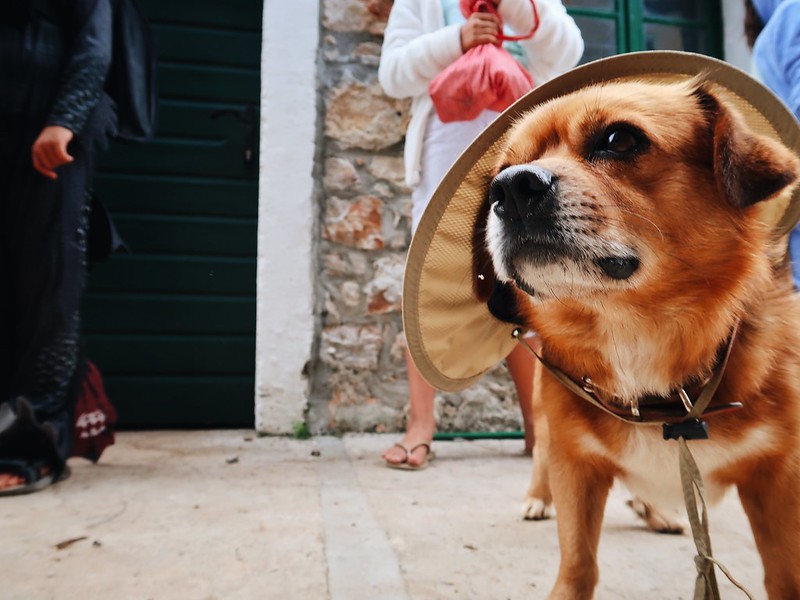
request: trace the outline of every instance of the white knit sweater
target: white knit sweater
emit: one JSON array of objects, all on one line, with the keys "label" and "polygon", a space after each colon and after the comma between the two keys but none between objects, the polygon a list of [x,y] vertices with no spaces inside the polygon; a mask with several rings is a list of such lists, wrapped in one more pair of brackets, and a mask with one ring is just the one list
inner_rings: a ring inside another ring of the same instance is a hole
[{"label": "white knit sweater", "polygon": [[[444,27],[444,19],[440,0],[395,0],[386,27],[378,75],[385,94],[397,98],[412,97],[412,115],[406,134],[404,155],[406,184],[413,186],[419,182],[422,147],[428,117],[433,107],[427,87],[437,74],[461,56],[460,23]],[[535,0],[540,19],[540,26],[533,38],[519,42],[527,55],[530,72],[536,85],[543,83],[576,65],[583,52],[583,42],[580,31],[559,0]],[[515,31],[525,33],[533,26],[533,14],[529,0],[501,0],[499,11],[504,23]]]}]

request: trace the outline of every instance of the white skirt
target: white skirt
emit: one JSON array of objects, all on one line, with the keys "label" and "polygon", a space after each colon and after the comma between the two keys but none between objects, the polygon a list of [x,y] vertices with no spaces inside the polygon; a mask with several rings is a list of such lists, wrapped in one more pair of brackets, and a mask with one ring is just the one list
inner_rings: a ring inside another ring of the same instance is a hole
[{"label": "white skirt", "polygon": [[415,232],[423,213],[440,182],[455,161],[470,144],[500,113],[495,111],[485,110],[473,120],[444,123],[439,119],[435,111],[432,111],[427,124],[422,150],[420,182],[412,191],[412,234]]}]

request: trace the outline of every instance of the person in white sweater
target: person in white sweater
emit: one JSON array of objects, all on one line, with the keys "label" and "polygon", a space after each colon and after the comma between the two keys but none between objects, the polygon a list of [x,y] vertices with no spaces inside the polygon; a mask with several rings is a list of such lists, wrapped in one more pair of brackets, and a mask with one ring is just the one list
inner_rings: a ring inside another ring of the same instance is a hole
[{"label": "person in white sweater", "polygon": [[[411,118],[406,134],[404,153],[406,182],[412,189],[412,234],[415,229],[435,189],[454,161],[469,144],[499,113],[486,109],[474,120],[443,123],[436,114],[428,89],[430,82],[442,71],[469,49],[484,43],[497,43],[500,27],[497,17],[488,13],[473,13],[467,20],[461,15],[458,0],[395,0],[386,26],[378,76],[385,93],[394,98],[412,98]],[[529,39],[504,45],[531,74],[536,86],[577,65],[583,52],[583,41],[580,31],[559,0],[490,0],[496,5],[507,34],[526,34],[534,25],[533,1],[541,21],[536,33]],[[409,415],[404,439],[385,451],[383,457],[388,466],[410,469],[423,468],[433,456],[430,446],[435,431],[434,390],[423,378],[407,353],[409,388]],[[531,404],[532,383],[534,366],[532,357],[518,346],[506,359],[517,391],[524,422],[526,452],[531,452],[534,443]]]}]

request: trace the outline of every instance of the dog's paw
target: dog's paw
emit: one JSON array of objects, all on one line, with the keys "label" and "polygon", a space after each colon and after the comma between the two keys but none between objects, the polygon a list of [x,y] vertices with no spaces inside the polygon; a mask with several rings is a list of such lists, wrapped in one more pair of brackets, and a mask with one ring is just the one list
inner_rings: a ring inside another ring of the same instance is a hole
[{"label": "dog's paw", "polygon": [[668,516],[654,509],[651,505],[644,502],[637,497],[627,501],[627,505],[641,518],[644,520],[649,529],[658,533],[678,535],[683,534],[687,527],[687,523],[680,518]]},{"label": "dog's paw", "polygon": [[547,503],[541,499],[533,497],[527,497],[523,506],[523,519],[526,520],[536,520],[535,521],[548,519],[554,516],[554,510],[551,503]]}]

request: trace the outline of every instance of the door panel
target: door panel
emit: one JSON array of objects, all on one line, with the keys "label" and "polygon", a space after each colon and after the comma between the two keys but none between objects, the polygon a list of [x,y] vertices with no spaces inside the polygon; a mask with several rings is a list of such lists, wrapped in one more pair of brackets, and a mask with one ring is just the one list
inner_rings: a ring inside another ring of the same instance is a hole
[{"label": "door panel", "polygon": [[238,66],[245,65],[252,68],[258,68],[260,64],[260,55],[261,39],[260,32],[252,32],[237,30],[200,29],[196,27],[181,25],[158,24],[157,28],[160,33],[159,53],[164,56],[169,56],[172,63],[186,62],[190,64],[202,61],[205,65]]},{"label": "door panel", "polygon": [[175,215],[149,215],[130,213],[120,213],[115,220],[133,252],[137,254],[164,253],[173,253],[177,255],[219,255],[248,257],[256,255],[256,240],[252,235],[253,219],[228,217],[202,217]]},{"label": "door panel", "polygon": [[239,121],[238,112],[246,109],[246,105],[215,104],[207,103],[202,104],[172,101],[159,103],[159,125],[157,138],[146,144],[119,144],[112,149],[115,166],[122,172],[129,172],[133,169],[142,174],[237,178],[243,176],[243,158],[246,140],[244,125]]},{"label": "door panel", "polygon": [[131,251],[93,269],[83,306],[88,356],[99,365],[123,427],[252,426],[254,407],[255,298],[257,203],[256,174],[258,107],[260,90],[261,0],[140,0],[152,26],[158,48],[159,118],[156,138],[145,144],[115,144],[101,157],[95,187]]},{"label": "door panel", "polygon": [[255,311],[255,298],[249,298],[200,295],[109,293],[94,292],[85,301],[86,312],[85,327],[95,333],[122,332],[172,335],[176,334],[195,335],[200,333],[245,334],[251,331],[254,324],[250,313]]},{"label": "door panel", "polygon": [[94,335],[93,344],[96,352],[102,354],[106,369],[111,370],[118,375],[131,376],[146,373],[153,375],[197,375],[202,376],[240,374],[247,377],[248,369],[242,367],[252,361],[251,340],[245,335],[196,335],[189,338],[179,335],[172,336],[162,333],[151,335],[141,332],[136,335],[121,333],[104,335],[99,333]]},{"label": "door panel", "polygon": [[249,295],[252,291],[249,280],[252,276],[255,265],[255,259],[249,258],[169,256],[150,255],[140,256],[135,255],[129,256],[121,256],[115,259],[114,267],[102,270],[93,281],[93,290],[111,293],[126,290],[144,293],[159,291],[180,294],[234,294]]},{"label": "door panel", "polygon": [[110,165],[104,160],[107,168],[97,176],[96,180],[108,197],[108,203],[113,202],[115,213],[164,214],[219,216],[240,216],[257,219],[257,183],[252,181],[203,177],[174,177],[141,173],[124,173],[121,169],[132,168],[128,165],[122,166]]},{"label": "door panel", "polygon": [[165,63],[159,70],[158,80],[160,88],[164,94],[170,94],[173,98],[187,100],[202,98],[208,98],[224,102],[247,102],[252,100],[254,94],[257,98],[259,87],[259,80],[253,74],[252,70],[229,67],[202,67],[173,63]]},{"label": "door panel", "polygon": [[191,24],[211,29],[248,32],[261,31],[262,4],[260,1],[244,0],[140,0],[149,18],[158,28],[167,25],[184,25]]},{"label": "door panel", "polygon": [[[141,376],[123,376],[112,374],[105,377],[105,383],[114,402],[123,412],[122,427],[173,428],[198,427],[238,427],[253,421],[253,377],[249,375],[240,377],[228,375],[218,376],[183,376],[179,375],[159,376],[148,374],[146,378]],[[250,404],[234,400],[250,396]],[[124,411],[129,413],[126,417]]]}]

